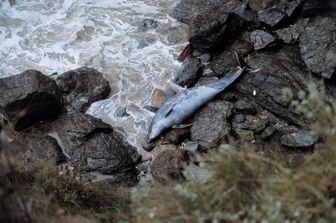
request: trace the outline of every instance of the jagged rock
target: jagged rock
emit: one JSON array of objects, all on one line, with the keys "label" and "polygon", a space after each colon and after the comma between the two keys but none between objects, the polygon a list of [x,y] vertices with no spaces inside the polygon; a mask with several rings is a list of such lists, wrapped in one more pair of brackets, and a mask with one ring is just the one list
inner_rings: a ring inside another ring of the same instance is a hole
[{"label": "jagged rock", "polygon": [[62,98],[60,92],[57,87],[55,81],[38,71],[34,70],[26,70],[21,74],[1,79],[0,80],[0,111],[11,124],[16,131],[20,131],[28,127],[35,122],[51,119],[58,115],[63,106]]},{"label": "jagged rock", "polygon": [[254,139],[254,132],[249,130],[237,129],[235,131],[238,136],[240,140],[247,142],[252,142]]},{"label": "jagged rock", "polygon": [[303,17],[315,17],[315,16],[324,14],[325,12],[329,10],[330,4],[329,2],[331,2],[334,0],[305,0],[302,6],[302,8],[301,13]]},{"label": "jagged rock", "polygon": [[234,105],[233,103],[225,101],[213,101],[206,106],[195,114],[193,127],[192,125],[191,130],[191,137],[192,141],[197,141],[202,146],[206,148],[210,148],[214,146],[219,140],[229,133],[230,127],[229,123],[227,118],[231,116]]},{"label": "jagged rock", "polygon": [[309,19],[304,19],[300,20],[292,26],[291,26],[287,28],[280,29],[276,31],[277,34],[284,43],[290,44],[295,42],[299,39],[301,35],[304,31],[309,21]]},{"label": "jagged rock", "polygon": [[249,64],[252,69],[261,69],[260,71],[252,75],[245,74],[232,85],[246,97],[258,104],[279,117],[295,124],[305,126],[306,123],[302,116],[289,106],[288,101],[285,101],[283,97],[283,88],[290,88],[295,94],[305,88],[305,84],[308,78],[308,73],[305,68],[296,49],[291,47],[285,47],[277,53],[271,54],[256,54]]},{"label": "jagged rock", "polygon": [[273,27],[279,24],[285,19],[291,17],[295,11],[296,10],[298,9],[301,4],[302,0],[294,0],[290,1],[276,1],[274,5],[271,6],[257,12],[259,21],[263,22]]},{"label": "jagged rock", "polygon": [[265,116],[266,117],[261,116],[261,117],[256,118],[252,120],[248,120],[243,123],[238,127],[245,130],[249,130],[254,132],[255,133],[259,133],[263,131],[269,124],[269,119]]},{"label": "jagged rock", "polygon": [[244,122],[245,120],[245,116],[244,115],[239,113],[240,114],[235,114],[233,118],[233,122],[238,123],[239,124]]},{"label": "jagged rock", "polygon": [[208,8],[215,7],[223,5],[226,1],[227,0],[201,0],[197,1],[189,0],[182,0],[176,5],[171,14],[172,17],[181,22],[189,24],[193,15],[194,15],[201,12],[199,11],[207,10]]},{"label": "jagged rock", "polygon": [[66,161],[66,158],[63,153],[61,148],[55,139],[49,136],[45,136],[37,137],[26,135],[20,135],[18,134],[16,138],[12,139],[12,143],[6,143],[6,147],[4,148],[5,154],[9,156],[14,157],[19,160],[29,163],[32,161],[45,162],[51,165],[57,165],[61,163]]},{"label": "jagged rock", "polygon": [[178,180],[183,179],[183,173],[182,175],[184,161],[186,161],[186,157],[184,152],[180,150],[176,150],[168,149],[159,153],[155,158],[152,164],[152,172],[154,179],[161,183],[166,183],[170,181],[168,180]]},{"label": "jagged rock", "polygon": [[183,62],[182,67],[178,72],[173,82],[183,87],[185,86],[190,87],[194,85],[202,75],[203,71],[203,67],[201,62],[200,61],[200,60],[193,56],[190,56]]},{"label": "jagged rock", "polygon": [[191,141],[189,141],[185,143],[182,147],[182,149],[191,153],[195,153],[199,148],[199,143],[197,142]]},{"label": "jagged rock", "polygon": [[336,18],[328,18],[318,17],[311,21],[305,29],[300,38],[300,45],[302,58],[309,69],[313,72],[320,75],[325,78],[331,78],[331,77],[335,71],[336,65]]},{"label": "jagged rock", "polygon": [[227,29],[227,21],[229,18],[229,13],[227,12],[225,7],[221,8],[211,8],[205,12],[195,14],[191,19],[190,26],[190,32],[189,30],[190,36],[189,41],[192,46],[197,50],[201,52],[207,52],[213,49],[223,39]]},{"label": "jagged rock", "polygon": [[139,157],[134,147],[130,146],[118,132],[115,132],[111,126],[92,116],[80,113],[73,113],[60,117],[53,125],[53,132],[52,136],[56,138],[63,151],[70,161],[78,168],[83,171],[97,171],[104,174],[121,174],[136,173],[135,167]]},{"label": "jagged rock", "polygon": [[214,57],[212,61],[209,63],[207,67],[214,71],[217,75],[221,75],[227,73],[229,73],[231,69],[237,67],[237,60],[235,56],[233,51],[229,50],[224,50],[224,51]]},{"label": "jagged rock", "polygon": [[103,74],[92,68],[83,67],[75,70],[68,71],[60,75],[56,80],[58,86],[61,90],[64,95],[64,99],[66,107],[68,111],[85,112],[93,102],[107,98],[110,93],[111,89],[108,81],[104,79]]},{"label": "jagged rock", "polygon": [[145,32],[149,30],[157,28],[159,24],[159,22],[153,19],[147,19],[149,18],[145,19],[144,19],[138,27],[138,31],[143,32]]},{"label": "jagged rock", "polygon": [[273,27],[274,26],[281,22],[286,16],[286,13],[276,8],[268,8],[270,9],[261,10],[257,13],[259,21],[263,22]]},{"label": "jagged rock", "polygon": [[263,140],[267,139],[275,133],[276,129],[271,125],[272,126],[268,126],[261,134],[262,135],[260,135]]},{"label": "jagged rock", "polygon": [[155,88],[152,93],[150,104],[149,106],[153,107],[160,108],[166,99],[166,95],[165,91],[161,90],[162,89]]},{"label": "jagged rock", "polygon": [[312,147],[317,141],[316,137],[313,135],[308,131],[299,131],[297,132],[285,135],[281,137],[281,144],[288,147],[300,148],[305,147]]},{"label": "jagged rock", "polygon": [[254,44],[254,48],[255,50],[259,50],[265,48],[271,44],[275,41],[275,38],[270,34],[269,33],[262,30],[256,30],[251,33],[251,40]]},{"label": "jagged rock", "polygon": [[207,53],[200,55],[199,58],[202,64],[207,64],[211,59],[212,58],[210,53]]},{"label": "jagged rock", "polygon": [[163,136],[163,140],[166,142],[168,142],[176,145],[180,143],[190,136],[190,129],[188,128],[174,128],[176,129],[172,129]]},{"label": "jagged rock", "polygon": [[244,112],[246,114],[255,114],[257,111],[255,107],[252,103],[248,102],[245,100],[238,100],[235,104],[235,109],[239,111]]}]

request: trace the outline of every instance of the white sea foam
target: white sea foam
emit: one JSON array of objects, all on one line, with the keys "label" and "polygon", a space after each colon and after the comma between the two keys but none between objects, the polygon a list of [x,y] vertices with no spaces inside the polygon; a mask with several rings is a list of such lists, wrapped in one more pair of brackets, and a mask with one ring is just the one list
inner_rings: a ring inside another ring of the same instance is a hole
[{"label": "white sea foam", "polygon": [[[143,109],[143,106],[147,104],[155,86],[164,89],[179,65],[174,58],[184,44],[184,31],[179,24],[169,17],[168,13],[175,4],[174,0],[54,0],[18,0],[16,5],[10,6],[7,0],[0,1],[0,77],[17,74],[27,69],[37,69],[46,74],[60,73],[83,66],[93,67],[102,72],[111,83],[113,93],[110,98],[92,105],[88,113],[100,118],[123,131],[132,144],[139,146],[140,135],[144,133],[153,114]],[[142,32],[138,30],[138,26],[146,17],[159,21],[159,26],[155,29]],[[126,107],[129,117],[116,117],[115,113],[120,106]],[[169,41],[168,35],[174,36],[175,42]]]}]

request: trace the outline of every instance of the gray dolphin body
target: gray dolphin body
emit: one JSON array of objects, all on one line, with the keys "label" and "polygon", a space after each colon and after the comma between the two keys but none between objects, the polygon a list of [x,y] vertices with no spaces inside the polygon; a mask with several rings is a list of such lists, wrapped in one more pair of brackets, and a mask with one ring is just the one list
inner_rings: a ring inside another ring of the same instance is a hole
[{"label": "gray dolphin body", "polygon": [[209,84],[201,86],[197,86],[183,91],[179,93],[173,97],[167,100],[164,104],[156,113],[153,119],[150,129],[148,140],[149,142],[153,140],[159,136],[163,131],[168,129],[174,126],[182,123],[188,118],[197,110],[212,99],[227,87],[230,85],[244,72],[245,68],[243,68],[231,75]]}]

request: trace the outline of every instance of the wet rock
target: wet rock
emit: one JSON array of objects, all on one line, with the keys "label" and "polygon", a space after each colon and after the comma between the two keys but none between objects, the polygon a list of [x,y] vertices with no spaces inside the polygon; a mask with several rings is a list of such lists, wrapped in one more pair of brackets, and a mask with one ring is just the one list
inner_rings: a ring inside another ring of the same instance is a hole
[{"label": "wet rock", "polygon": [[310,22],[302,34],[300,38],[300,45],[302,58],[307,66],[312,72],[320,75],[325,78],[331,78],[331,77],[335,71],[336,65],[336,18],[327,18],[319,17]]},{"label": "wet rock", "polygon": [[183,87],[185,86],[190,87],[194,85],[198,80],[201,76],[203,72],[203,68],[202,64],[199,59],[193,56],[190,56],[183,62],[182,67],[178,72],[173,82]]},{"label": "wet rock", "polygon": [[206,148],[210,148],[214,146],[219,140],[229,133],[230,127],[229,123],[226,119],[231,116],[234,105],[230,102],[224,101],[213,101],[206,106],[195,114],[194,124],[191,128],[191,137],[192,141],[197,141],[202,146]]},{"label": "wet rock", "polygon": [[256,30],[251,33],[251,40],[254,44],[254,48],[255,50],[259,50],[265,48],[271,44],[275,42],[275,38],[270,34],[269,33],[262,30]]},{"label": "wet rock", "polygon": [[242,112],[246,114],[255,114],[257,111],[255,107],[252,103],[248,102],[245,100],[238,100],[235,104],[235,109]]},{"label": "wet rock", "polygon": [[146,104],[143,108],[151,112],[156,113],[157,112],[159,108],[154,106],[147,105]]},{"label": "wet rock", "polygon": [[138,31],[143,32],[145,32],[149,30],[157,28],[157,27],[159,24],[159,22],[153,19],[147,19],[149,18],[145,19],[141,22],[141,23],[138,28]]},{"label": "wet rock", "polygon": [[312,147],[317,141],[316,137],[312,135],[309,131],[299,131],[297,132],[285,135],[281,137],[281,144],[288,147],[300,148],[305,147]]},{"label": "wet rock", "polygon": [[139,156],[137,153],[135,148],[129,145],[121,135],[120,133],[114,131],[111,126],[92,116],[80,113],[72,113],[61,117],[54,123],[52,136],[56,138],[58,142],[62,147],[63,151],[73,165],[83,171],[97,171],[104,174],[118,174],[123,173],[136,172],[135,168],[136,164],[139,160]]},{"label": "wet rock", "polygon": [[156,146],[156,142],[155,141],[153,142],[148,142],[148,137],[146,136],[144,137],[143,137],[141,141],[141,145],[144,150],[148,152],[152,151],[155,147]]},{"label": "wet rock", "polygon": [[264,140],[269,138],[270,137],[275,133],[276,129],[272,126],[268,126],[261,134],[261,138]]},{"label": "wet rock", "polygon": [[56,81],[58,86],[61,90],[63,94],[66,107],[68,111],[82,112],[86,112],[89,107],[93,102],[107,98],[110,93],[111,89],[108,81],[104,79],[102,74],[96,70],[92,68],[83,67],[75,70],[68,71],[62,74],[58,77]]},{"label": "wet rock", "polygon": [[305,84],[308,77],[308,73],[305,69],[304,65],[301,62],[299,54],[295,48],[290,47],[286,47],[276,53],[272,54],[256,54],[249,64],[252,69],[261,69],[260,71],[252,75],[242,75],[240,79],[232,85],[246,97],[253,101],[277,116],[295,124],[305,126],[306,123],[302,116],[289,106],[288,101],[285,101],[283,97],[283,88],[289,88],[295,93],[305,88]]},{"label": "wet rock", "polygon": [[235,51],[241,57],[245,57],[252,49],[253,51],[253,45],[250,40],[250,33],[248,32],[244,32],[242,35],[238,36],[235,40],[228,48],[229,51]]},{"label": "wet rock", "polygon": [[182,151],[178,150],[173,150],[169,149],[161,152],[157,155],[152,164],[152,172],[154,179],[161,183],[167,183],[171,180],[178,180],[183,179],[183,173],[182,175],[184,161],[186,161],[186,159],[185,155]]},{"label": "wet rock", "polygon": [[203,55],[199,56],[199,58],[202,63],[203,64],[204,64],[208,63],[211,59],[211,54],[209,53],[204,53],[206,54],[201,54]]},{"label": "wet rock", "polygon": [[63,106],[63,103],[61,95],[56,85],[55,81],[38,71],[34,70],[26,70],[21,74],[1,79],[0,80],[0,111],[12,125],[16,131],[20,131],[28,127],[35,122],[51,119],[57,116],[60,112]]},{"label": "wet rock", "polygon": [[153,107],[160,108],[166,99],[165,95],[165,91],[161,90],[162,89],[155,88],[153,91],[151,98],[150,106]]},{"label": "wet rock", "polygon": [[130,116],[129,112],[128,114],[127,112],[127,108],[123,106],[122,106],[118,108],[115,113],[115,116],[121,118]]},{"label": "wet rock", "polygon": [[280,29],[276,31],[277,34],[284,43],[290,44],[295,42],[299,39],[301,35],[304,31],[309,21],[309,19],[304,19],[300,20],[292,26],[291,26],[287,28]]}]

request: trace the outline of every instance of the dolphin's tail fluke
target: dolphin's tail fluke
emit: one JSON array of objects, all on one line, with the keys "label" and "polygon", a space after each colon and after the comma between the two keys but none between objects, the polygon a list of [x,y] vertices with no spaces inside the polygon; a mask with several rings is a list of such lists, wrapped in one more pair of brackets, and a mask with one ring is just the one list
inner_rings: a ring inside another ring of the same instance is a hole
[{"label": "dolphin's tail fluke", "polygon": [[218,89],[223,90],[229,86],[237,79],[243,74],[246,69],[246,67],[242,67],[244,68],[241,68],[236,72],[227,76],[224,77],[219,80],[214,82],[207,85],[209,87]]}]

